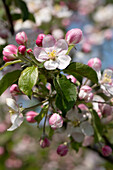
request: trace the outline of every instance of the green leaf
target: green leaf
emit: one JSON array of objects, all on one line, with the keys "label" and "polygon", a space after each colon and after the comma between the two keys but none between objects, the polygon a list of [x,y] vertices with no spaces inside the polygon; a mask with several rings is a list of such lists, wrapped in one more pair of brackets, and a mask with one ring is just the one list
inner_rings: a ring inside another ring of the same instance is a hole
[{"label": "green leaf", "polygon": [[4,76],[0,81],[0,95],[10,86],[19,78],[21,71],[22,70],[17,70],[10,72],[4,75]]},{"label": "green leaf", "polygon": [[10,65],[22,62],[21,60],[15,60],[13,61],[7,62],[4,64],[5,65],[1,67],[0,70],[0,71],[4,68]]},{"label": "green leaf", "polygon": [[89,79],[94,83],[98,84],[98,81],[97,74],[92,68],[87,65],[81,63],[73,62],[75,63],[71,63],[64,71],[63,69],[64,73],[65,73],[75,76],[77,74],[80,76],[85,77]]},{"label": "green leaf", "polygon": [[38,115],[34,118],[37,122],[39,125],[40,122],[44,117],[48,111],[48,109],[49,105],[45,105],[42,109],[39,115]]},{"label": "green leaf", "polygon": [[58,78],[54,80],[54,85],[57,92],[56,101],[56,105],[63,113],[65,116],[65,113],[73,107],[76,101],[77,95],[77,91],[76,86],[72,83],[64,76],[63,77],[63,74],[61,78],[57,77]]},{"label": "green leaf", "polygon": [[103,131],[103,127],[101,123],[100,119],[96,111],[91,109],[91,111],[93,119],[93,125],[95,133],[95,142],[101,142],[103,140],[102,137]]},{"label": "green leaf", "polygon": [[21,74],[20,78],[19,79],[19,87],[21,91],[29,97],[31,97],[32,93],[32,89],[35,84],[37,83],[38,75],[38,67],[32,66],[30,67],[28,67],[24,70],[23,71]]},{"label": "green leaf", "polygon": [[13,21],[16,20],[21,19],[21,14],[15,13],[11,14],[11,16]]},{"label": "green leaf", "polygon": [[48,137],[50,138],[48,139],[52,139],[52,137],[54,134],[54,128],[53,130],[50,126]]},{"label": "green leaf", "polygon": [[31,13],[29,13],[28,19],[34,22],[35,22],[35,18],[33,14]]},{"label": "green leaf", "polygon": [[26,3],[22,0],[15,0],[16,5],[21,9],[23,21],[27,20],[29,17],[29,13]]}]

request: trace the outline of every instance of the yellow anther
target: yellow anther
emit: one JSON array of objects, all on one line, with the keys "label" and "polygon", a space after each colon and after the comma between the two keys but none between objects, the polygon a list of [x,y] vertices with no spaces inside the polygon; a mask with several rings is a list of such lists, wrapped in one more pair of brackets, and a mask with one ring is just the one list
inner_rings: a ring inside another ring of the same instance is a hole
[{"label": "yellow anther", "polygon": [[112,83],[111,76],[107,75],[107,73],[105,73],[103,80],[104,83]]},{"label": "yellow anther", "polygon": [[56,51],[54,49],[52,52],[48,52],[48,55],[50,59],[54,60],[56,56]]}]

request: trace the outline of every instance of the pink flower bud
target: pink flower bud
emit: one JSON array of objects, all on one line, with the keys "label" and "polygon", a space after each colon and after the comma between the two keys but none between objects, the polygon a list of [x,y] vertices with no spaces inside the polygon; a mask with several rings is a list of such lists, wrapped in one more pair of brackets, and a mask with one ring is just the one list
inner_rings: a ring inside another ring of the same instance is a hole
[{"label": "pink flower bud", "polygon": [[79,97],[82,101],[83,99],[87,102],[93,101],[92,100],[94,95],[92,94],[94,93],[91,93],[92,88],[86,85],[85,85],[80,88]]},{"label": "pink flower bud", "polygon": [[13,96],[19,95],[17,94],[20,92],[17,84],[13,84],[10,88],[10,92],[12,95]]},{"label": "pink flower bud", "polygon": [[66,34],[66,38],[65,36],[67,42],[69,43],[67,44],[76,44],[80,42],[82,38],[82,31],[80,29],[76,28],[74,29],[69,30]]},{"label": "pink flower bud", "polygon": [[112,154],[112,148],[110,146],[104,145],[106,146],[102,147],[102,152],[103,156],[107,157],[108,156]]},{"label": "pink flower bud", "polygon": [[57,154],[61,156],[65,156],[67,154],[68,150],[68,146],[64,144],[62,144],[58,146],[57,150]]},{"label": "pink flower bud", "polygon": [[92,67],[95,71],[99,71],[101,68],[101,60],[98,58],[91,58],[88,62],[88,66]]},{"label": "pink flower bud", "polygon": [[26,48],[24,45],[20,45],[18,48],[18,50],[23,56],[25,54]]},{"label": "pink flower bud", "polygon": [[18,44],[23,45],[28,41],[28,39],[26,34],[23,30],[23,32],[20,32],[16,34],[16,38],[15,39]]},{"label": "pink flower bud", "polygon": [[11,44],[9,45],[7,45],[3,50],[3,54],[6,58],[5,59],[7,58],[9,60],[14,60],[16,57],[15,58],[14,53],[16,56],[17,52],[17,47],[15,45]]},{"label": "pink flower bud", "polygon": [[74,76],[70,75],[65,76],[68,78],[66,79],[71,79],[71,82],[75,84],[77,80]]},{"label": "pink flower bud", "polygon": [[79,104],[78,107],[80,109],[83,111],[88,111],[88,109],[86,105],[84,104]]},{"label": "pink flower bud", "polygon": [[112,107],[110,105],[106,104],[104,104],[101,109],[102,115],[104,116],[108,116],[112,114]]},{"label": "pink flower bud", "polygon": [[84,90],[83,91],[88,93],[92,91],[92,88],[86,85],[85,85],[81,87],[80,90]]},{"label": "pink flower bud", "polygon": [[26,120],[30,123],[35,123],[36,121],[34,118],[39,114],[33,111],[30,111],[26,113]]},{"label": "pink flower bud", "polygon": [[36,45],[38,46],[42,46],[42,42],[44,37],[45,37],[45,34],[39,34],[36,40]]},{"label": "pink flower bud", "polygon": [[5,147],[0,146],[0,155],[3,155],[5,151],[4,148]]},{"label": "pink flower bud", "polygon": [[91,45],[88,43],[84,43],[82,46],[82,50],[84,53],[88,53],[91,52]]},{"label": "pink flower bud", "polygon": [[7,57],[3,56],[3,61],[6,62],[12,61],[12,59],[8,59]]},{"label": "pink flower bud", "polygon": [[53,128],[54,129],[62,127],[63,123],[63,119],[62,118],[59,114],[55,113],[49,118],[49,123],[52,129]]},{"label": "pink flower bud", "polygon": [[29,55],[32,51],[32,49],[28,49],[27,52]]},{"label": "pink flower bud", "polygon": [[49,147],[50,146],[50,142],[48,138],[44,137],[46,138],[40,140],[40,146],[43,148]]}]

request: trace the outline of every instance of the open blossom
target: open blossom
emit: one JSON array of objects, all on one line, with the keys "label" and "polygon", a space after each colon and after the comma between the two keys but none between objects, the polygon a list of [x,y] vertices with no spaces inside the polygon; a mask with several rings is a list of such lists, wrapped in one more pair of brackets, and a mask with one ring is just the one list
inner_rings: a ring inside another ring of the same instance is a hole
[{"label": "open blossom", "polygon": [[17,54],[17,47],[15,45],[11,44],[9,45],[7,45],[3,50],[3,54],[5,57],[4,59],[5,61],[7,57],[7,60],[10,60],[8,61],[13,60],[17,57],[14,56]]},{"label": "open blossom", "polygon": [[82,31],[80,29],[76,28],[74,29],[72,29],[67,32],[65,38],[66,36],[66,42],[67,40],[68,44],[76,44],[80,42],[82,38]]},{"label": "open blossom", "polygon": [[52,129],[53,128],[54,129],[62,127],[63,123],[63,119],[62,118],[59,114],[55,113],[49,118],[49,123]]},{"label": "open blossom", "polygon": [[15,39],[18,44],[23,45],[28,41],[28,39],[26,33],[24,31],[22,32],[17,33]]},{"label": "open blossom", "polygon": [[113,70],[109,69],[105,69],[102,76],[101,76],[99,80],[101,85],[101,87],[106,93],[107,95],[107,93],[113,95]]},{"label": "open blossom", "polygon": [[44,65],[44,67],[48,70],[53,70],[57,68],[60,69],[64,69],[69,65],[71,60],[70,56],[66,55],[66,54],[68,50],[68,46],[67,42],[63,39],[61,39],[56,42],[56,41],[53,36],[49,35],[48,35],[44,37],[42,43],[42,48],[40,47],[35,47],[34,50],[34,55],[39,62],[45,62]]},{"label": "open blossom", "polygon": [[9,129],[6,130],[8,131],[12,131],[19,127],[22,123],[24,119],[22,113],[21,115],[20,110],[18,106],[19,105],[17,105],[15,100],[11,98],[7,98],[6,100],[6,104],[7,104],[10,110],[9,113],[10,111],[10,117],[12,125]]}]

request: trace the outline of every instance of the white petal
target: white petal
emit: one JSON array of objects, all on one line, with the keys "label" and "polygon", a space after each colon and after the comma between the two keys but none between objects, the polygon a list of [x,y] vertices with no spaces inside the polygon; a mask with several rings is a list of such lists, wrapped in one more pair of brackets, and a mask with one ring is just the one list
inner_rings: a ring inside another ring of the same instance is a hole
[{"label": "white petal", "polygon": [[88,121],[84,121],[86,122],[82,122],[80,125],[80,127],[82,131],[84,134],[85,135],[90,136],[94,135],[94,131],[92,126],[91,125]]},{"label": "white petal", "polygon": [[112,95],[113,95],[113,86],[106,88],[108,92]]},{"label": "white petal", "polygon": [[[44,48],[48,48],[53,47],[56,41],[54,37],[51,35],[46,35],[43,39],[42,43]],[[45,17],[46,17],[46,16],[45,15]]]},{"label": "white petal", "polygon": [[79,127],[75,127],[77,128],[74,128],[74,133],[73,131],[72,136],[75,141],[80,143],[83,142],[84,138],[84,135]]},{"label": "white petal", "polygon": [[11,127],[8,129],[6,130],[8,131],[12,131],[19,127],[22,123],[24,119],[25,118],[21,115],[19,115],[15,120]]},{"label": "white petal", "polygon": [[36,59],[40,62],[44,62],[44,61],[49,59],[49,58],[46,52],[43,48],[39,47],[35,47],[33,53],[34,51],[34,55]]},{"label": "white petal", "polygon": [[58,66],[59,69],[64,69],[69,65],[71,60],[70,56],[66,55],[61,55],[63,56],[60,56],[57,58]]},{"label": "white petal", "polygon": [[14,123],[16,119],[19,115],[18,113],[14,113],[16,114],[12,114],[10,117],[12,125]]},{"label": "white petal", "polygon": [[13,110],[13,111],[18,112],[18,107],[15,100],[11,98],[6,98],[6,103],[8,106],[9,107]]},{"label": "white petal", "polygon": [[58,65],[57,61],[49,60],[50,61],[46,61],[44,64],[44,67],[48,70],[53,70],[57,68],[58,66]]},{"label": "white petal", "polygon": [[68,46],[67,42],[63,39],[59,39],[61,40],[58,40],[55,44],[54,50],[55,49],[58,56],[61,55],[65,55],[66,54],[68,50]]}]

